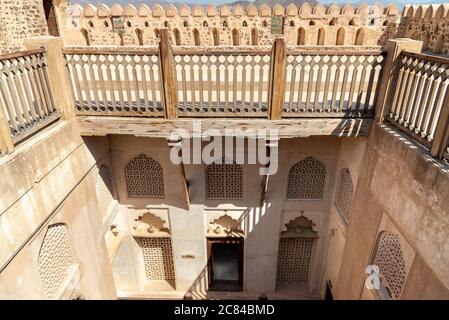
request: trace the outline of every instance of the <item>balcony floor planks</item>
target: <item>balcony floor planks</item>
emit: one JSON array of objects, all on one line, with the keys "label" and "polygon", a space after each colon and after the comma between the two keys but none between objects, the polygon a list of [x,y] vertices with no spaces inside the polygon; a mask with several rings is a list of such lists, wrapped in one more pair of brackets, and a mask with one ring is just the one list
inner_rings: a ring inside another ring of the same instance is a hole
[{"label": "balcony floor planks", "polygon": [[[342,137],[347,137],[368,136],[373,119],[369,118],[291,118],[279,120],[272,120],[256,118],[223,119],[211,118],[168,119],[154,118],[128,117],[100,116],[77,116],[79,126],[81,135],[88,136],[101,136],[109,134],[124,134],[147,137],[160,138],[168,138],[174,129],[184,129],[189,133],[193,133],[193,122],[200,123],[203,134],[206,129],[215,129],[224,135],[226,129],[238,129],[244,131],[250,129],[254,130],[263,129],[277,129],[279,138],[289,138],[315,136],[330,135]],[[233,132],[232,135],[235,136],[240,134]]]}]

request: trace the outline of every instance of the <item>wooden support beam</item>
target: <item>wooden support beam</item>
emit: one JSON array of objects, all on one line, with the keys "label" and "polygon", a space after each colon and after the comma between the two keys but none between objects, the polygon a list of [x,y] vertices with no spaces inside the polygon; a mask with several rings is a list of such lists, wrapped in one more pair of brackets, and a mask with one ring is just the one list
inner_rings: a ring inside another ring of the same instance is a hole
[{"label": "wooden support beam", "polygon": [[286,44],[284,38],[276,38],[273,45],[271,56],[270,68],[269,89],[269,119],[278,120],[282,118],[282,112],[283,108],[285,91],[286,83]]},{"label": "wooden support beam", "polygon": [[186,210],[189,210],[190,206],[189,185],[189,184],[186,177],[184,164],[182,160],[182,138],[174,140],[171,140],[169,137],[168,141],[168,145],[169,147],[178,149],[179,154],[181,158],[180,169],[183,182],[183,190],[184,198],[186,206]]},{"label": "wooden support beam", "polygon": [[432,142],[431,155],[438,158],[442,158],[447,149],[449,145],[449,91],[447,91],[443,102],[442,108],[439,115],[435,131],[434,138]]},{"label": "wooden support beam", "polygon": [[177,85],[175,76],[175,72],[173,54],[172,48],[169,41],[168,32],[168,28],[163,28],[159,30],[160,43],[159,41],[159,50],[161,66],[161,72],[163,91],[163,99],[165,111],[165,118],[170,119],[177,118],[177,109],[178,105],[177,90]]},{"label": "wooden support beam", "polygon": [[[269,179],[270,175],[264,175],[261,185],[261,196],[259,204],[260,207],[262,207],[266,199],[266,195],[268,188]],[[268,157],[270,157],[272,152],[273,147],[274,148],[278,148],[279,139],[275,140],[270,140],[266,141],[266,153]],[[270,162],[265,165],[266,169],[270,166]]]},{"label": "wooden support beam", "polygon": [[202,134],[207,135],[206,129],[217,129],[224,137],[227,128],[236,136],[240,136],[239,132],[243,132],[241,136],[248,136],[248,132],[252,132],[254,138],[257,134],[257,130],[268,130],[273,129],[278,130],[278,134],[279,138],[296,138],[323,135],[329,135],[341,137],[355,136],[368,136],[372,123],[372,119],[366,118],[332,118],[326,119],[322,118],[310,119],[290,119],[274,120],[255,118],[257,119],[216,119],[212,118],[202,119],[171,119],[132,117],[98,116],[78,116],[77,118],[81,134],[87,136],[93,135],[124,134],[147,137],[168,139],[174,130],[179,129],[185,130],[186,134],[195,134],[194,124],[201,126]]}]

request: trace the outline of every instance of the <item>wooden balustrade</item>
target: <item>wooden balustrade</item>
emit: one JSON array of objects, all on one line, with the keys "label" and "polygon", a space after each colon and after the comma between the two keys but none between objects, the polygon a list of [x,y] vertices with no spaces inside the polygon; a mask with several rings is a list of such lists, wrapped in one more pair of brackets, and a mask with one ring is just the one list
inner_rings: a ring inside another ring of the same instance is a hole
[{"label": "wooden balustrade", "polygon": [[239,54],[232,52],[220,52],[215,55],[207,54],[176,54],[174,58],[179,101],[178,107],[180,116],[266,116],[268,104],[268,80],[270,56],[268,52]]},{"label": "wooden balustrade", "polygon": [[379,51],[344,52],[336,50],[302,52],[286,48],[284,38],[276,39],[271,52],[267,50],[200,48],[172,50],[164,29],[160,29],[160,47],[128,51],[121,49],[64,49],[74,93],[77,114],[141,116],[150,116],[171,118],[182,117],[261,117],[275,120],[284,117],[372,117],[385,54]]},{"label": "wooden balustrade", "polygon": [[49,83],[49,79],[44,49],[39,49],[35,50],[30,50],[14,54],[0,56],[0,68],[1,72],[0,87],[0,150],[2,153],[11,152],[14,145],[49,123],[59,118],[59,114],[56,109]]},{"label": "wooden balustrade", "polygon": [[393,124],[402,131],[417,140],[431,150],[431,155],[441,158],[447,151],[449,132],[449,58],[427,55],[414,52],[402,51],[398,58],[397,74],[397,82],[393,84],[395,88],[391,105],[387,114],[387,120]]},{"label": "wooden balustrade", "polygon": [[294,116],[299,117],[373,117],[384,58],[383,52],[352,53],[336,52],[332,53],[326,52],[325,54],[317,52],[297,53],[287,53],[287,65],[286,69],[287,77],[284,105],[284,117]]},{"label": "wooden balustrade", "polygon": [[78,50],[63,50],[73,90],[75,101],[75,107],[78,114],[85,114],[134,116],[138,115],[147,116],[164,116],[163,101],[163,93],[158,52],[156,48],[145,51],[135,51],[127,52],[110,50],[104,51],[84,49]]}]

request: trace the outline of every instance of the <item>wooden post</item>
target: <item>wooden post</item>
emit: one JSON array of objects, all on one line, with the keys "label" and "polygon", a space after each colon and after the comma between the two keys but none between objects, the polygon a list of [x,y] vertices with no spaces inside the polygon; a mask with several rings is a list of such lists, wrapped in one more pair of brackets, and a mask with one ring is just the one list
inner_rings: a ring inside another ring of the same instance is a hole
[{"label": "wooden post", "polygon": [[75,117],[75,112],[74,99],[70,79],[63,54],[62,55],[63,43],[62,38],[58,37],[28,39],[24,42],[27,49],[37,49],[43,47],[46,51],[46,59],[49,84],[52,94],[56,109],[59,111],[63,119],[68,120]]},{"label": "wooden post", "polygon": [[177,93],[177,85],[175,76],[175,72],[173,54],[171,46],[169,41],[167,28],[161,28],[159,31],[160,42],[159,43],[159,50],[161,66],[161,74],[163,90],[163,98],[165,113],[165,118],[170,119],[177,118],[177,108],[178,104]]},{"label": "wooden post", "polygon": [[382,76],[381,80],[376,108],[376,121],[380,123],[383,122],[390,109],[395,90],[396,90],[396,84],[398,76],[398,72],[397,68],[398,64],[398,58],[402,51],[421,52],[422,45],[422,41],[418,41],[410,39],[397,38],[399,39],[394,39],[388,40],[386,45],[387,55],[382,72]]},{"label": "wooden post", "polygon": [[437,123],[431,149],[431,155],[438,158],[442,158],[449,145],[449,92],[446,92],[441,111],[440,112]]},{"label": "wooden post", "polygon": [[186,210],[189,210],[190,205],[189,188],[189,183],[186,177],[184,163],[183,164],[182,153],[182,145],[183,141],[181,137],[178,139],[173,139],[175,140],[167,139],[168,145],[170,148],[174,148],[179,149],[179,154],[181,158],[180,169],[183,182],[183,190],[184,198],[186,206]]},{"label": "wooden post", "polygon": [[286,44],[284,38],[276,38],[273,45],[271,55],[270,67],[269,90],[269,100],[268,113],[269,119],[278,120],[282,118],[282,112],[283,108],[285,91],[286,83]]},{"label": "wooden post", "polygon": [[8,124],[7,120],[4,115],[2,111],[0,109],[0,155],[1,155],[14,152],[14,145],[11,134],[11,131]]}]

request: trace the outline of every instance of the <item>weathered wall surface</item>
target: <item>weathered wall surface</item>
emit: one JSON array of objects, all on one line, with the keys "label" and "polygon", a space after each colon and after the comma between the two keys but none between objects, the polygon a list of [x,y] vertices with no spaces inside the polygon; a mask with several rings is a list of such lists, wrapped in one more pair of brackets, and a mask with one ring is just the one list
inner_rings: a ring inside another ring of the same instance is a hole
[{"label": "weathered wall surface", "polygon": [[364,159],[364,172],[358,179],[353,209],[337,284],[334,292],[337,299],[379,298],[371,291],[364,289],[365,268],[373,262],[376,238],[382,232],[391,232],[397,235],[402,247],[404,258],[405,282],[400,299],[413,298],[419,299],[444,298],[449,295],[449,283],[447,275],[449,271],[448,243],[449,233],[448,219],[449,197],[447,186],[449,182],[449,172],[444,166],[425,154],[419,147],[387,127],[375,125],[372,130],[366,155]]},{"label": "weathered wall surface", "polygon": [[23,0],[19,1],[13,0],[3,0],[0,4],[0,54],[15,52],[25,49],[24,43],[24,39],[48,35],[47,23],[46,23],[42,0]]},{"label": "weathered wall surface", "polygon": [[423,41],[423,51],[428,51],[434,53],[449,53],[449,4],[434,4],[430,5],[409,5],[404,8],[398,32],[398,37],[410,38]]},{"label": "weathered wall surface", "polygon": [[[329,225],[330,237],[328,252],[326,260],[325,280],[330,282],[331,292],[335,292],[333,287],[338,281],[339,272],[347,235],[348,227],[351,220],[351,214],[347,215],[337,207],[337,195],[340,188],[345,188],[342,184],[342,175],[343,170],[348,170],[352,183],[353,190],[357,190],[357,183],[358,179],[365,171],[365,167],[363,161],[367,145],[367,138],[344,138],[341,143],[336,173],[337,174],[335,188],[332,189],[332,201],[330,213],[330,221]],[[348,197],[349,203],[353,202],[354,195]]]},{"label": "weathered wall surface", "polygon": [[[37,299],[56,298],[111,299],[115,298],[115,290],[112,280],[112,274],[106,249],[103,230],[95,196],[95,178],[96,160],[81,138],[74,122],[65,122],[61,121],[16,147],[15,152],[0,159],[0,188],[2,192],[0,200],[0,285],[0,299]],[[45,249],[53,253],[62,251],[63,242],[72,250],[71,265],[72,273],[66,275],[66,270],[60,270],[51,263],[52,254],[45,256]],[[51,242],[43,249],[49,228],[63,223],[66,231],[66,242],[60,241]],[[55,296],[49,296],[48,286],[58,289]],[[60,248],[53,252],[51,248]]]},{"label": "weathered wall surface", "polygon": [[[243,197],[239,199],[222,199],[212,200],[207,197],[206,164],[185,164],[185,176],[189,183],[189,194],[190,204],[187,208],[183,194],[183,179],[180,166],[172,164],[169,158],[170,148],[164,140],[119,135],[110,137],[111,163],[116,184],[118,199],[129,225],[133,226],[145,212],[150,212],[162,219],[169,230],[172,243],[175,278],[174,288],[183,295],[187,291],[194,291],[194,298],[203,298],[208,295],[204,290],[207,286],[203,272],[207,264],[207,243],[208,229],[215,220],[226,214],[239,221],[245,234],[244,251],[244,280],[243,285],[245,294],[258,295],[262,292],[271,293],[282,293],[284,289],[276,284],[276,278],[280,233],[286,229],[286,224],[303,215],[313,223],[314,229],[318,234],[314,247],[310,273],[309,285],[305,290],[296,292],[296,296],[321,296],[325,281],[324,272],[329,243],[330,231],[329,218],[336,180],[336,169],[341,139],[334,137],[317,137],[281,140],[279,147],[279,171],[269,178],[265,204],[260,206],[262,190],[262,177],[259,173],[259,165],[253,164],[242,165]],[[113,260],[114,276],[121,296],[154,296],[167,294],[167,287],[145,279],[142,255],[134,239],[139,229],[129,228],[125,235]],[[290,168],[296,163],[308,157],[312,157],[322,162],[326,168],[324,198],[317,200],[287,200],[287,181]],[[164,198],[128,197],[125,167],[128,162],[140,154],[144,154],[158,162],[162,166],[165,194]],[[351,140],[348,144],[357,143],[356,152],[362,152],[364,139]],[[203,292],[189,290],[194,283],[201,283]],[[353,151],[353,147],[345,147],[348,151],[347,162],[352,163],[349,154]]]},{"label": "weathered wall surface", "polygon": [[[399,22],[399,14],[395,5],[384,7],[380,5],[370,6],[363,4],[356,8],[349,5],[341,7],[334,5],[326,7],[320,4],[313,7],[307,3],[298,8],[292,4],[285,8],[277,4],[272,8],[265,5],[258,8],[252,4],[245,8],[239,5],[232,7],[225,5],[217,8],[211,4],[207,7],[182,5],[177,8],[172,5],[163,8],[158,5],[148,6],[142,5],[137,8],[132,5],[124,6],[114,5],[110,8],[105,5],[94,6],[89,4],[82,7],[78,5],[69,6],[63,3],[58,7],[59,23],[66,45],[86,45],[87,41],[92,45],[156,45],[158,41],[158,28],[169,27],[172,44],[187,46],[240,45],[271,45],[275,37],[271,32],[271,20],[275,17],[284,17],[284,32],[288,45],[355,45],[383,45],[386,39],[393,36]],[[112,21],[120,21],[123,27],[118,28]]]}]

